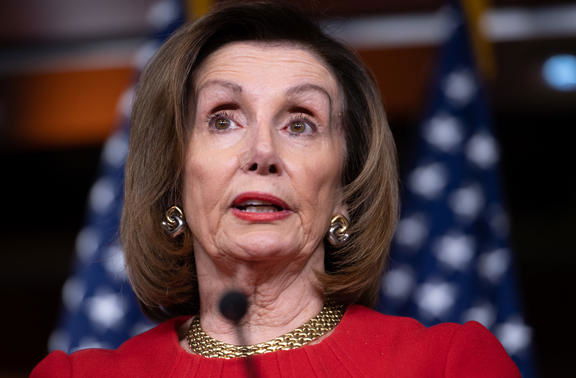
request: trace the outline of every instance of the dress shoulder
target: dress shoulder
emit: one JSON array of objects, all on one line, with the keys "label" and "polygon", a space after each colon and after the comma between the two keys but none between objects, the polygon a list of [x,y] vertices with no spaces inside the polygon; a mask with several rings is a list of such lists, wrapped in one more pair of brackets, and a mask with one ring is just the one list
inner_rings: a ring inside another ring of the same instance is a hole
[{"label": "dress shoulder", "polygon": [[117,371],[123,371],[126,367],[126,356],[123,356],[115,350],[97,349],[83,349],[67,355],[64,351],[56,351],[52,352],[37,365],[31,373],[30,378],[75,377],[107,377],[116,376]]},{"label": "dress shoulder", "polygon": [[371,366],[371,372],[379,371],[380,367],[386,367],[382,375],[387,376],[393,366],[398,377],[441,377],[452,378],[459,377],[486,378],[490,377],[513,378],[521,377],[519,371],[498,340],[484,326],[476,322],[468,322],[464,324],[444,323],[429,327],[412,318],[386,315],[364,307],[355,305],[348,308],[346,326],[343,330],[345,338],[340,339],[343,349],[345,343],[355,345],[355,350],[349,349],[350,353],[365,366]]},{"label": "dress shoulder", "polygon": [[461,377],[464,373],[467,377],[476,378],[491,377],[514,378],[521,378],[519,370],[496,337],[487,329],[479,323],[471,320],[463,325],[450,325],[454,328],[449,350],[446,360],[446,377]]},{"label": "dress shoulder", "polygon": [[175,329],[176,325],[184,321],[184,318],[173,318],[141,334],[131,338],[115,350],[99,349],[83,349],[70,354],[59,351],[52,352],[35,367],[31,373],[30,378],[67,377],[117,377],[123,375],[145,377],[166,376],[176,357],[173,351],[176,347],[177,339]]},{"label": "dress shoulder", "polygon": [[62,351],[54,351],[44,358],[32,371],[29,378],[44,378],[59,377],[66,378],[71,377],[71,365],[70,360],[68,355]]}]

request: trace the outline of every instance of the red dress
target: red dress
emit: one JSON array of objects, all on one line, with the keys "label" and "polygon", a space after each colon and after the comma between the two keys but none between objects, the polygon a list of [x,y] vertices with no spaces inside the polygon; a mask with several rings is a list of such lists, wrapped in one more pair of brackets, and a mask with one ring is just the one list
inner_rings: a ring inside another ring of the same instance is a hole
[{"label": "red dress", "polygon": [[[413,319],[383,315],[365,307],[354,305],[349,307],[340,323],[329,336],[319,343],[288,351],[282,351],[253,356],[252,361],[261,377],[389,377],[400,378],[417,377],[497,378],[520,377],[519,371],[496,338],[479,323],[469,322],[464,325],[447,323],[427,328]],[[52,352],[34,368],[30,378],[57,377],[124,377],[246,377],[245,359],[216,359],[203,357],[189,353],[180,347],[176,329],[189,318],[181,317],[169,320],[150,330],[127,341],[116,350],[86,349],[68,355],[61,351]]]}]

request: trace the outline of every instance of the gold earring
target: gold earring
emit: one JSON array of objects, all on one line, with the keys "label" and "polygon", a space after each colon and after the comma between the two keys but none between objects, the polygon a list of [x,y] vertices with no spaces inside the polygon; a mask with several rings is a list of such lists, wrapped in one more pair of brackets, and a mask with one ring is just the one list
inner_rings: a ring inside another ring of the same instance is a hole
[{"label": "gold earring", "polygon": [[349,239],[350,235],[347,231],[349,226],[349,221],[344,215],[338,214],[332,217],[328,234],[328,240],[332,246],[338,247],[342,245]]},{"label": "gold earring", "polygon": [[181,234],[184,230],[185,222],[183,213],[181,209],[177,206],[171,206],[165,213],[165,219],[161,222],[161,226],[168,235],[172,237],[175,237]]}]

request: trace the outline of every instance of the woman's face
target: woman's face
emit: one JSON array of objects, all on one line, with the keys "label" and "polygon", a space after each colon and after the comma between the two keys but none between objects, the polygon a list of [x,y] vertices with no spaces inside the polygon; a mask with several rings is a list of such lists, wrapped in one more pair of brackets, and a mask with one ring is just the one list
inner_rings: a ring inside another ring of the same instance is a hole
[{"label": "woman's face", "polygon": [[327,67],[310,51],[288,44],[268,44],[253,42],[229,43],[212,54],[201,64],[194,77],[195,105],[191,121],[192,130],[185,160],[184,207],[187,221],[193,233],[195,250],[200,249],[212,257],[259,261],[298,256],[308,256],[323,249],[322,241],[328,229],[330,216],[343,212],[340,178],[345,152],[344,136],[337,115],[341,109],[342,100],[337,82]]}]

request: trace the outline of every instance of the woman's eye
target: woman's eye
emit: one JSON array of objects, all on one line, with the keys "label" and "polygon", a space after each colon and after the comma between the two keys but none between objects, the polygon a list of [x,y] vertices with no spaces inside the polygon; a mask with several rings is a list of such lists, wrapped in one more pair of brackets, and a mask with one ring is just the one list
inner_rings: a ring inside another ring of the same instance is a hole
[{"label": "woman's eye", "polygon": [[312,134],[315,130],[315,125],[307,120],[303,119],[296,119],[291,121],[287,127],[288,132],[293,135],[301,135]]},{"label": "woman's eye", "polygon": [[215,120],[214,127],[219,130],[223,130],[229,128],[231,124],[231,121],[228,119],[222,118],[218,118],[220,119]]},{"label": "woman's eye", "polygon": [[210,117],[208,123],[210,128],[219,131],[224,131],[230,129],[236,128],[237,126],[235,122],[228,115],[224,114],[217,114]]},{"label": "woman's eye", "polygon": [[289,131],[293,133],[300,134],[305,132],[306,130],[306,126],[305,122],[301,121],[293,121],[289,126]]}]

